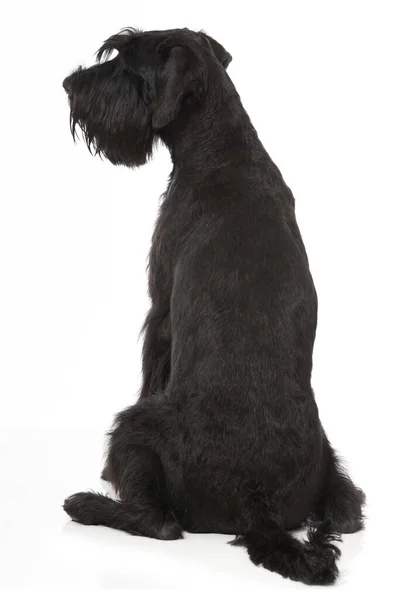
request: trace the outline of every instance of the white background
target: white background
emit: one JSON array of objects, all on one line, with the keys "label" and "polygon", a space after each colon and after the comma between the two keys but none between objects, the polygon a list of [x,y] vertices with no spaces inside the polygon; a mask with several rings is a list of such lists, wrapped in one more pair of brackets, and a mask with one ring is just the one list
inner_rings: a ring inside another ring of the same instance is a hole
[{"label": "white background", "polygon": [[150,164],[134,171],[92,158],[83,145],[74,146],[69,130],[67,99],[60,83],[77,64],[92,64],[94,53],[104,39],[128,24],[146,29],[204,28],[234,55],[229,72],[262,140],[296,197],[298,220],[307,249],[320,303],[313,381],[322,420],[334,445],[347,458],[352,476],[368,492],[368,522],[366,532],[344,538],[340,583],[319,593],[347,596],[385,588],[394,573],[394,556],[397,551],[399,354],[398,284],[399,176],[399,17],[396,2],[367,1],[161,2],[71,1],[67,2],[10,2],[2,8],[1,126],[0,303],[0,435],[0,588],[35,593],[126,592],[150,589],[210,592],[217,588],[269,594],[272,588],[289,593],[317,593],[253,566],[242,549],[229,547],[225,536],[188,535],[184,541],[166,543],[132,537],[102,528],[85,528],[69,522],[60,505],[67,494],[92,487],[98,490],[104,435],[115,412],[134,402],[140,382],[140,329],[148,305],[145,267],[153,225],[171,166],[168,152],[161,147]]}]

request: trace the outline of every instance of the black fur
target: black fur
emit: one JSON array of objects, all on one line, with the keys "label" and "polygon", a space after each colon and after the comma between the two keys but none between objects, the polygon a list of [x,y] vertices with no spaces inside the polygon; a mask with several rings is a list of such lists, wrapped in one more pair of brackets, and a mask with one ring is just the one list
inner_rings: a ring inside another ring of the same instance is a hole
[{"label": "black fur", "polygon": [[[226,70],[231,58],[222,46],[204,33],[185,30],[142,32],[131,29],[108,39],[98,52],[99,63],[89,69],[79,69],[63,82],[70,99],[72,132],[79,125],[89,148],[117,165],[138,166],[147,161],[158,139],[170,149],[173,169],[154,234],[150,257],[149,289],[152,305],[144,326],[143,385],[138,403],[117,415],[110,437],[104,476],[118,492],[119,501],[91,493],[77,493],[66,500],[64,508],[73,519],[85,524],[109,526],[137,535],[173,540],[182,536],[182,531],[237,534],[235,543],[246,547],[252,561],[287,577],[310,584],[327,584],[336,580],[339,551],[333,543],[339,534],[361,529],[364,496],[340,466],[321,425],[310,382],[317,315],[317,299],[303,242],[296,223],[293,195],[259,140]],[[309,540],[301,543],[288,532],[309,521]],[[101,63],[116,48],[118,56]]]}]

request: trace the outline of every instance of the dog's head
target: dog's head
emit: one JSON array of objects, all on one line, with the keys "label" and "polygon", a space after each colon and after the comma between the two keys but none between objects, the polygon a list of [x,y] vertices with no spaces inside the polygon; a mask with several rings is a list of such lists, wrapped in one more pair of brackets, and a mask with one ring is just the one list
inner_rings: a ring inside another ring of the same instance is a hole
[{"label": "dog's head", "polygon": [[[71,112],[71,131],[75,137],[76,125],[81,127],[88,149],[105,157],[114,164],[123,164],[127,166],[138,166],[144,164],[150,156],[155,138],[184,112],[203,100],[209,88],[209,72],[226,69],[232,58],[221,45],[203,32],[195,32],[185,29],[165,31],[143,32],[132,29],[126,29],[106,40],[97,53],[97,63],[89,68],[79,68],[64,80],[63,85],[69,97]],[[114,50],[118,54],[111,59]]]}]

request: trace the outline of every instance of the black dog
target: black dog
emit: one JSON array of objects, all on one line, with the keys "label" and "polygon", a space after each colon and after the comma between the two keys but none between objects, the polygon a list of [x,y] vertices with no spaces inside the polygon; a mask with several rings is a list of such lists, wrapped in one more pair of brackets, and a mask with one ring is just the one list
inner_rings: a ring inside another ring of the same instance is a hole
[{"label": "black dog", "polygon": [[[116,164],[139,166],[149,159],[154,143],[160,139],[171,151],[173,170],[154,234],[150,258],[149,288],[152,305],[144,326],[143,385],[138,403],[117,415],[111,434],[104,475],[118,492],[119,501],[92,493],[78,493],[65,500],[64,508],[71,518],[86,525],[104,525],[134,534],[166,540],[182,538],[182,531],[236,534],[235,544],[245,545],[252,561],[280,574],[310,584],[327,584],[336,580],[339,550],[331,541],[362,528],[364,495],[341,468],[321,425],[310,382],[317,315],[317,299],[303,242],[296,222],[293,195],[259,140],[226,70],[231,58],[222,46],[206,34],[186,30],[142,32],[131,29],[111,37],[98,51],[98,65],[72,73],[63,83],[70,100],[72,133],[78,124],[90,149]],[[308,523],[308,540],[302,543],[287,532]],[[112,50],[119,53],[109,60]]]}]

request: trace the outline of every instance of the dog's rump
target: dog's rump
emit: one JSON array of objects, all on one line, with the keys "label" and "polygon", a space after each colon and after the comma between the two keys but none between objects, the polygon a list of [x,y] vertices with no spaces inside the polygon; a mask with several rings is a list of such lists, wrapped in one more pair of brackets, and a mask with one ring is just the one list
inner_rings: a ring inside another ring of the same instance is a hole
[{"label": "dog's rump", "polygon": [[[235,533],[246,531],[247,527],[243,503],[256,492],[262,506],[276,506],[284,527],[290,529],[299,527],[307,518],[315,500],[316,488],[322,466],[320,461],[322,440],[319,431],[304,431],[304,440],[294,437],[289,423],[286,429],[286,441],[284,446],[278,441],[284,429],[281,423],[280,431],[273,432],[272,427],[249,418],[246,422],[234,422],[231,415],[225,430],[211,419],[202,427],[198,421],[189,428],[186,417],[184,423],[177,425],[177,436],[169,440],[162,456],[168,504],[186,529],[192,531]],[[190,399],[184,417],[191,415]]]}]

